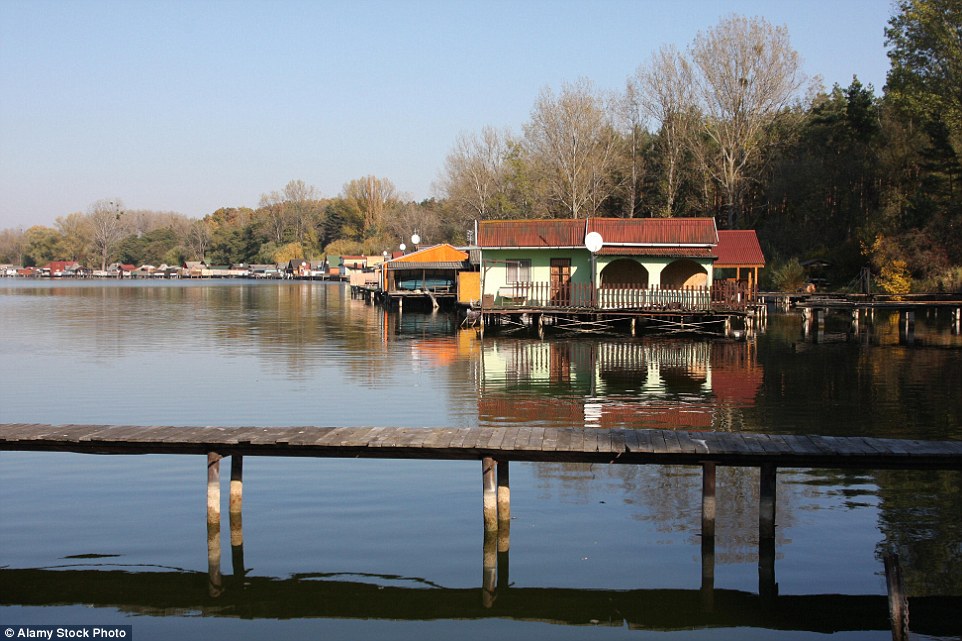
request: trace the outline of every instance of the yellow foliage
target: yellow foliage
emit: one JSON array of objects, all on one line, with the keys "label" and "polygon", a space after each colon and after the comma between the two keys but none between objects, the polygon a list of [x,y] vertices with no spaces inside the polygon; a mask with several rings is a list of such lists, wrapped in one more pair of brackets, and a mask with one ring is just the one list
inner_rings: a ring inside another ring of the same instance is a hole
[{"label": "yellow foliage", "polygon": [[909,293],[911,290],[912,279],[908,271],[906,261],[898,259],[894,259],[882,265],[877,280],[879,287],[886,293],[899,295]]},{"label": "yellow foliage", "polygon": [[293,259],[304,258],[304,251],[300,243],[296,242],[291,242],[280,247],[274,254],[274,263],[286,263]]},{"label": "yellow foliage", "polygon": [[894,241],[879,234],[870,245],[862,244],[862,253],[869,258],[874,267],[879,271],[875,281],[879,288],[885,293],[897,295],[906,294],[911,291],[912,280],[907,261],[901,258],[901,248]]}]

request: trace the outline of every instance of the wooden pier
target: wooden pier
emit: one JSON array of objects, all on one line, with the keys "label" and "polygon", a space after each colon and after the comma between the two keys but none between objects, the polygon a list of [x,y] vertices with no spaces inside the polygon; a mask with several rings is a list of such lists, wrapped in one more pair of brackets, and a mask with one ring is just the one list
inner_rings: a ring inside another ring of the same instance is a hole
[{"label": "wooden pier", "polygon": [[631,284],[596,288],[587,283],[569,283],[560,289],[548,282],[532,282],[518,283],[500,288],[498,295],[488,294],[470,308],[468,314],[472,325],[508,331],[530,328],[543,338],[546,329],[579,334],[629,333],[633,336],[640,333],[728,335],[736,322],[747,331],[767,315],[767,307],[755,299],[754,290],[742,284],[720,281],[708,286],[669,288]]},{"label": "wooden pier", "polygon": [[0,424],[0,451],[38,451],[98,454],[152,454],[203,455],[207,464],[208,581],[210,597],[219,598],[225,586],[220,569],[220,460],[231,456],[229,503],[232,554],[235,574],[243,575],[243,539],[242,530],[243,456],[277,456],[468,460],[481,461],[484,537],[482,606],[492,607],[500,586],[507,586],[507,555],[509,548],[510,513],[509,462],[514,461],[631,464],[697,465],[702,468],[702,605],[711,609],[714,601],[715,495],[715,466],[752,466],[761,468],[759,492],[759,595],[764,602],[777,598],[775,575],[776,477],[777,467],[936,470],[962,471],[962,441],[927,441],[900,439],[634,429],[501,427],[493,428],[321,427],[205,427],[92,425]]},{"label": "wooden pier", "polygon": [[207,454],[213,452],[221,455],[447,459],[452,460],[477,460],[489,457],[499,461],[533,461],[638,464],[700,464],[708,462],[730,466],[832,468],[962,469],[962,441],[930,441],[882,438],[632,429],[502,427],[491,428],[327,427],[212,427],[92,425],[0,424],[0,451],[61,451],[97,454]]}]

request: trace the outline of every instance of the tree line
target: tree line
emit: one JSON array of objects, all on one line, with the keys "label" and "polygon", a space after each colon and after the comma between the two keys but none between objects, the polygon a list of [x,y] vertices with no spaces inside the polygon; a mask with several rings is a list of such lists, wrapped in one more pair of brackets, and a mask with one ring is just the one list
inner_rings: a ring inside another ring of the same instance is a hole
[{"label": "tree line", "polygon": [[95,202],[87,211],[57,219],[55,227],[0,231],[0,260],[36,265],[57,258],[86,262],[175,263],[202,258],[211,263],[268,263],[333,254],[390,252],[416,232],[427,242],[466,243],[474,220],[598,216],[629,217],[714,216],[720,228],[755,228],[769,260],[768,285],[791,288],[805,275],[799,262],[814,258],[829,266],[826,276],[842,287],[868,266],[884,291],[962,290],[962,0],[899,0],[884,33],[891,66],[882,95],[858,80],[826,90],[804,75],[787,30],[760,19],[731,15],[695,37],[687,47],[662,46],[615,92],[600,92],[588,78],[542,90],[520,132],[489,127],[457,137],[434,184],[435,198],[415,203],[384,177],[366,176],[348,182],[336,197],[326,198],[299,179],[262,196],[256,208],[222,208],[197,221],[172,213],[125,211],[118,199]]}]

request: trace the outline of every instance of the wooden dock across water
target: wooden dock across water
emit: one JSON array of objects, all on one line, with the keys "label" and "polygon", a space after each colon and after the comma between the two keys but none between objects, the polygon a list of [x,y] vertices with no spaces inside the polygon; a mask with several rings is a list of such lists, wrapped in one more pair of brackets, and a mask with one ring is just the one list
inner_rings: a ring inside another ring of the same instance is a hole
[{"label": "wooden dock across water", "polygon": [[[491,607],[499,591],[509,585],[507,569],[510,523],[509,462],[516,461],[697,465],[702,467],[702,517],[701,530],[702,584],[699,592],[710,611],[714,599],[715,465],[759,467],[759,594],[765,602],[778,597],[775,578],[776,476],[777,467],[936,470],[962,471],[962,441],[931,441],[861,437],[844,437],[634,429],[502,427],[490,428],[331,427],[207,427],[90,425],[0,424],[0,451],[37,451],[100,454],[206,454],[207,476],[208,589],[211,597],[219,598],[225,590],[220,568],[220,459],[231,457],[229,509],[234,576],[244,576],[242,520],[243,457],[248,456],[275,456],[481,460],[484,536],[482,606]],[[908,631],[907,617],[892,615],[893,634]],[[905,599],[900,588],[890,587],[890,613]]]},{"label": "wooden dock across water", "polygon": [[325,427],[199,427],[94,425],[0,424],[0,450],[55,451],[100,454],[205,454],[213,452],[222,455],[477,460],[490,457],[498,461],[600,462],[628,464],[703,464],[820,468],[962,469],[962,441],[928,441],[900,439],[636,429],[504,427],[491,428]]}]

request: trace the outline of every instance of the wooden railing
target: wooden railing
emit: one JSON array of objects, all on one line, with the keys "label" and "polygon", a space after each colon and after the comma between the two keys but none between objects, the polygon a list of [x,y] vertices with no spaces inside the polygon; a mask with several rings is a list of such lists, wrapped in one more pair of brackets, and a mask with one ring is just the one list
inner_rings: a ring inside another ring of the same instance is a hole
[{"label": "wooden railing", "polygon": [[521,282],[500,287],[494,301],[495,307],[542,307],[614,310],[620,309],[700,311],[723,310],[744,310],[753,297],[744,283],[721,281],[710,286],[672,288],[625,283],[606,285],[594,290],[589,283],[573,283],[559,285],[548,282]]}]

